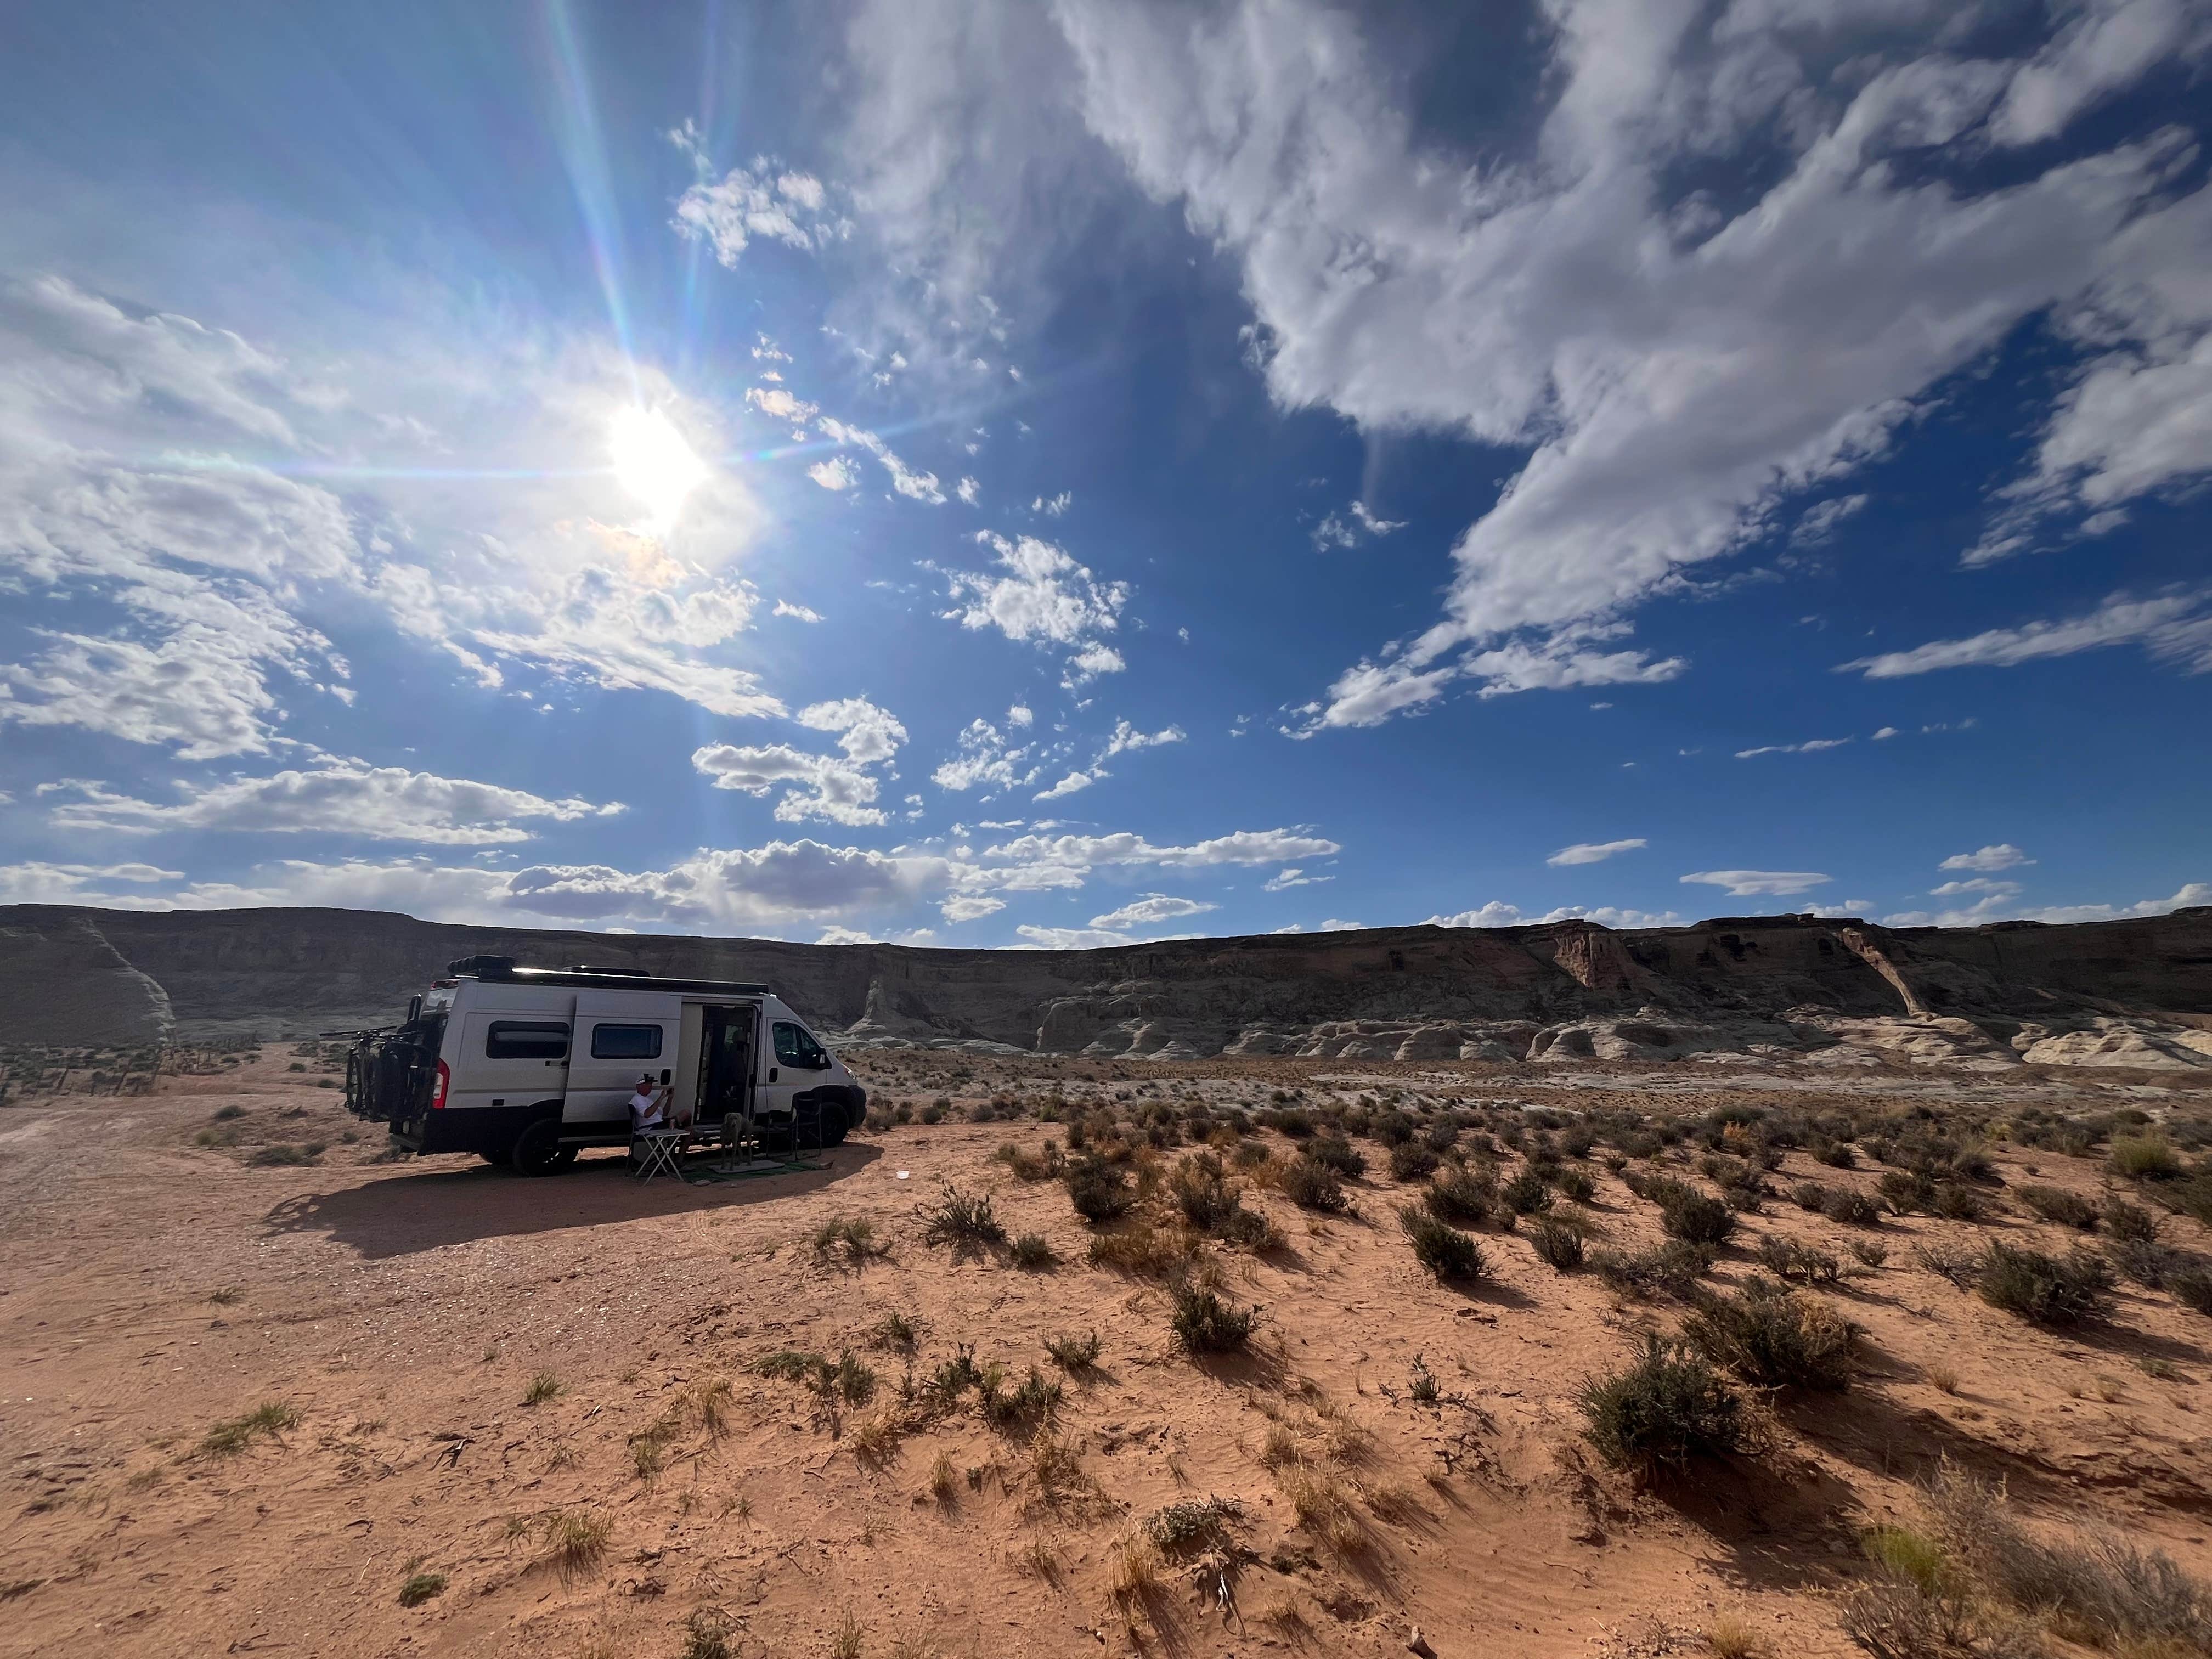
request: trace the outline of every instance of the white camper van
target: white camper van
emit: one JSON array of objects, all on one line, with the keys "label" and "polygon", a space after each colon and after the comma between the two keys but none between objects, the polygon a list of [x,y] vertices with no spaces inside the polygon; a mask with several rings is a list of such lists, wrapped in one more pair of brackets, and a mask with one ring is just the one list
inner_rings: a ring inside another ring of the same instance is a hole
[{"label": "white camper van", "polygon": [[417,1152],[472,1152],[532,1176],[567,1169],[584,1147],[629,1144],[629,1099],[641,1074],[671,1086],[671,1111],[710,1132],[725,1125],[773,1146],[834,1146],[863,1117],[866,1097],[851,1075],[785,1004],[762,985],[659,977],[632,970],[586,966],[555,969],[518,967],[510,957],[480,956],[458,960],[414,1002],[401,1026],[358,1034],[348,1066],[347,1106],[359,1115],[387,1121],[394,1141]]}]

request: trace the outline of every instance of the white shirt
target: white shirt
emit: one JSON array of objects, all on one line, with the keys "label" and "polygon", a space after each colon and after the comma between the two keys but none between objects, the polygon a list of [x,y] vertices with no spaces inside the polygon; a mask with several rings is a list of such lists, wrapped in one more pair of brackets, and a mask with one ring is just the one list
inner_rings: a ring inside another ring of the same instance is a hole
[{"label": "white shirt", "polygon": [[630,1097],[629,1109],[634,1131],[662,1127],[663,1120],[660,1103],[657,1092],[641,1087]]}]

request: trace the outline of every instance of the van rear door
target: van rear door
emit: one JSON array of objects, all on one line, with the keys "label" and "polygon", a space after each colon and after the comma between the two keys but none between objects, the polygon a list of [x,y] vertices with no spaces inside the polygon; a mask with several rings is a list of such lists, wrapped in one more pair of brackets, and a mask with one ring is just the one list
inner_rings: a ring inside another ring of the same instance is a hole
[{"label": "van rear door", "polygon": [[600,1122],[628,1123],[628,1101],[641,1075],[649,1075],[657,1082],[672,1077],[677,1062],[682,1006],[677,998],[664,993],[620,991],[580,991],[576,1002],[575,1036],[569,1063],[564,1123],[570,1125]]}]

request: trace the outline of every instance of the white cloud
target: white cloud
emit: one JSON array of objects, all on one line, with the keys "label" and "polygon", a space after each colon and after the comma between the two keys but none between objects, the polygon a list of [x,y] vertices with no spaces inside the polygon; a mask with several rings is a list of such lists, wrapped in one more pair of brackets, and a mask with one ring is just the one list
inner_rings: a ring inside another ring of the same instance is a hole
[{"label": "white cloud", "polygon": [[[1534,131],[1520,148],[1461,154],[1419,128],[1399,72],[1370,50],[1357,9],[1260,0],[1208,10],[1067,0],[1058,9],[1080,69],[1085,117],[1146,188],[1237,261],[1255,317],[1253,353],[1282,406],[1331,408],[1372,432],[1427,427],[1531,452],[1494,507],[1459,538],[1443,619],[1338,679],[1316,716],[1322,726],[1370,725],[1484,671],[1472,655],[1517,645],[1555,658],[1552,678],[1510,678],[1503,687],[1581,683],[1582,633],[1680,585],[1683,570],[1767,538],[1790,498],[1829,485],[1884,448],[1916,401],[2025,321],[2109,278],[2179,282],[2194,267],[2179,249],[2206,214],[2204,194],[2172,194],[2187,137],[2179,131],[2087,155],[2017,162],[1998,183],[1971,171],[1996,116],[2010,133],[2075,104],[2030,84],[2117,88],[2149,58],[2084,42],[2025,63],[1970,58],[1946,47],[1950,13],[1887,9],[1880,32],[1853,33],[1850,73],[1835,73],[1839,37],[1792,8],[1653,8],[1644,0],[1555,0]],[[1676,180],[1763,167],[1781,136],[1781,169],[1731,203]],[[1615,682],[1658,667],[1637,651],[1614,650]]]},{"label": "white cloud", "polygon": [[2202,57],[2212,45],[2212,21],[2199,9],[2172,0],[2087,0],[2065,9],[2072,20],[2013,79],[1990,123],[1991,134],[2002,145],[2027,145],[2056,137],[2079,114],[2160,64]]},{"label": "white cloud", "polygon": [[1030,507],[1030,512],[1054,517],[1063,516],[1073,505],[1072,491],[1063,491],[1051,498],[1039,497],[1034,499]]},{"label": "white cloud", "polygon": [[1890,726],[1884,726],[1872,734],[1871,741],[1885,741],[1899,734],[1899,729]]},{"label": "white cloud", "polygon": [[963,477],[955,489],[959,500],[964,504],[974,506],[977,504],[980,495],[980,486],[978,481],[971,477]]},{"label": "white cloud", "polygon": [[1070,928],[1022,924],[1014,930],[1030,947],[1048,950],[1085,950],[1125,946],[1137,942],[1130,934],[1109,930]]},{"label": "white cloud", "polygon": [[1097,582],[1091,573],[1054,544],[1027,535],[1013,540],[983,531],[975,539],[994,550],[1000,573],[943,572],[956,607],[943,615],[971,630],[994,627],[1010,641],[1078,647],[1068,664],[1069,679],[1075,683],[1124,667],[1121,655],[1094,636],[1115,629],[1130,591],[1124,582]]},{"label": "white cloud", "polygon": [[1688,873],[1678,878],[1681,883],[1712,885],[1724,889],[1729,896],[1790,896],[1831,881],[1832,877],[1816,872],[1729,870]]},{"label": "white cloud", "polygon": [[1056,783],[1035,795],[1032,799],[1042,801],[1063,798],[1089,787],[1103,775],[1075,770],[1065,775]]},{"label": "white cloud", "polygon": [[58,828],[84,830],[214,830],[228,832],[317,833],[453,846],[509,844],[532,838],[516,820],[546,819],[564,823],[619,813],[623,807],[573,799],[551,800],[525,791],[335,757],[314,767],[215,783],[179,783],[183,799],[169,805],[131,798],[94,785],[77,785],[75,798],[56,807],[52,820]]},{"label": "white cloud", "polygon": [[779,599],[774,606],[772,615],[778,617],[786,617],[810,623],[819,623],[823,619],[820,614],[807,606]]},{"label": "white cloud", "polygon": [[858,483],[860,475],[857,467],[848,457],[836,456],[809,466],[806,470],[806,476],[823,489],[836,491],[848,490]]},{"label": "white cloud", "polygon": [[1180,896],[1150,894],[1091,919],[1091,927],[1122,930],[1138,927],[1149,927],[1216,910],[1218,905]]},{"label": "white cloud", "polygon": [[1815,504],[1803,513],[1791,535],[1791,542],[1797,546],[1808,547],[1821,544],[1831,539],[1843,523],[1864,507],[1869,498],[1864,493],[1832,498]]},{"label": "white cloud", "polygon": [[[1030,752],[1026,746],[1008,748],[1006,738],[992,723],[978,717],[958,737],[957,753],[936,768],[932,780],[942,789],[958,793],[989,784],[992,793],[1024,785],[1036,778],[1037,768],[1024,764]],[[1016,720],[1010,715],[1009,724],[1018,727],[1030,725],[1029,718]]]},{"label": "white cloud", "polygon": [[1371,514],[1364,502],[1355,499],[1343,514],[1334,512],[1325,516],[1311,534],[1316,550],[1340,549],[1348,550],[1358,546],[1362,540],[1387,535],[1406,526],[1406,521],[1389,521]]},{"label": "white cloud", "polygon": [[947,501],[935,474],[910,469],[875,433],[825,416],[816,422],[818,428],[837,443],[858,446],[873,455],[890,477],[895,489],[902,495],[930,505],[942,505]]},{"label": "white cloud", "polygon": [[1337,918],[1328,918],[1317,924],[1316,932],[1352,931],[1361,930],[1363,924],[1356,921]]},{"label": "white cloud", "polygon": [[2206,609],[2207,592],[2172,592],[2138,601],[2116,592],[2093,611],[2059,622],[2033,622],[2014,628],[1991,629],[1965,639],[1933,641],[1912,649],[1857,659],[1838,665],[1836,672],[1861,672],[1868,678],[1899,678],[1965,666],[2005,666],[2121,644],[2142,643],[2155,659],[2183,660],[2188,672],[2212,672],[2212,610]]},{"label": "white cloud", "polygon": [[1675,912],[1654,913],[1609,906],[1561,906],[1539,915],[1525,915],[1517,906],[1493,900],[1480,907],[1450,915],[1431,915],[1423,925],[1451,927],[1504,927],[1547,924],[1571,920],[1588,921],[1604,927],[1620,928],[1678,926],[1680,919]]},{"label": "white cloud", "polygon": [[1579,866],[1597,863],[1626,852],[1641,849],[1649,845],[1645,838],[1628,838],[1601,843],[1577,843],[1561,848],[1546,860],[1547,865],[1557,866]]},{"label": "white cloud", "polygon": [[1149,748],[1182,743],[1187,740],[1186,733],[1179,726],[1170,726],[1155,733],[1146,734],[1136,729],[1127,720],[1119,720],[1104,751],[1104,757]]},{"label": "white cloud", "polygon": [[814,943],[825,945],[871,944],[881,942],[878,935],[863,929],[857,929],[833,924],[823,929]]},{"label": "white cloud", "polygon": [[1849,738],[1833,739],[1816,739],[1789,744],[1764,745],[1735,751],[1735,758],[1746,759],[1774,753],[1806,753],[1823,751],[1844,746],[1853,740]]},{"label": "white cloud", "polygon": [[181,881],[184,872],[137,862],[99,866],[32,861],[0,866],[0,904],[29,903],[71,905],[88,904],[127,908],[167,908],[167,900],[109,890],[110,884],[149,884]]},{"label": "white cloud", "polygon": [[1996,872],[2035,863],[2021,849],[2009,843],[1984,845],[1974,852],[1951,855],[1942,860],[1939,868],[1945,871]]},{"label": "white cloud", "polygon": [[[1911,911],[1886,915],[1881,919],[1887,926],[1973,927],[1993,921],[2026,920],[2059,925],[2160,916],[2184,908],[2212,904],[2212,884],[2188,883],[2167,898],[2142,900],[2130,905],[2096,903],[2043,907],[2022,907],[2016,902],[2016,892],[1991,891],[1970,907],[1935,911]],[[2000,888],[2011,884],[1992,884]]]},{"label": "white cloud", "polygon": [[1947,897],[1972,893],[1984,893],[2008,898],[2022,890],[2020,883],[1979,877],[1943,882],[1930,891],[1930,896]]},{"label": "white cloud", "polygon": [[747,405],[773,418],[796,425],[802,424],[818,414],[818,406],[799,398],[786,387],[775,386],[766,387],[755,386],[747,390],[744,399]]},{"label": "white cloud", "polygon": [[1301,886],[1324,883],[1335,879],[1332,875],[1309,875],[1301,867],[1285,867],[1274,877],[1262,884],[1262,890],[1269,892],[1281,891]]},{"label": "white cloud", "polygon": [[718,180],[713,179],[702,135],[689,120],[668,137],[692,161],[700,176],[678,200],[673,224],[685,238],[707,241],[722,265],[735,270],[745,249],[756,240],[767,239],[801,250],[812,251],[849,234],[851,225],[827,208],[829,191],[814,175],[784,168],[772,158],[757,158],[750,167],[733,167]]},{"label": "white cloud", "polygon": [[778,822],[800,822],[812,818],[852,825],[882,824],[887,815],[875,805],[880,781],[866,769],[890,761],[907,738],[905,728],[892,715],[861,697],[811,705],[796,716],[800,724],[812,730],[838,732],[842,756],[814,755],[782,744],[702,746],[691,756],[694,769],[714,780],[714,787],[762,797],[778,787],[790,786],[774,810]]},{"label": "white cloud", "polygon": [[945,922],[956,924],[979,919],[1006,908],[1004,900],[986,895],[957,895],[944,901],[939,907]]}]

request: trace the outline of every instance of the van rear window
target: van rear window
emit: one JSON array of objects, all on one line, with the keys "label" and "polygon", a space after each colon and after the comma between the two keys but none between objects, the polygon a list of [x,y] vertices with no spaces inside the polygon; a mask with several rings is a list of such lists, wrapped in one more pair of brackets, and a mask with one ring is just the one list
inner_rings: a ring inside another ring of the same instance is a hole
[{"label": "van rear window", "polygon": [[488,1026],[485,1050],[487,1059],[564,1059],[568,1053],[569,1027],[566,1023],[507,1021],[494,1021]]},{"label": "van rear window", "polygon": [[594,1024],[592,1030],[590,1054],[593,1059],[647,1060],[658,1058],[662,1051],[663,1030],[659,1024]]}]

